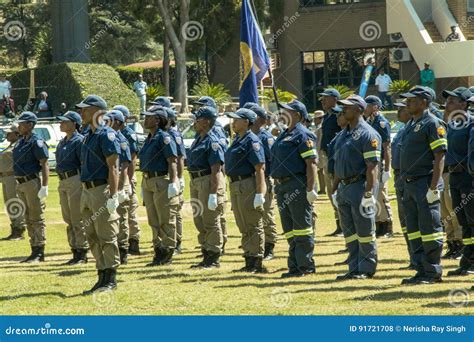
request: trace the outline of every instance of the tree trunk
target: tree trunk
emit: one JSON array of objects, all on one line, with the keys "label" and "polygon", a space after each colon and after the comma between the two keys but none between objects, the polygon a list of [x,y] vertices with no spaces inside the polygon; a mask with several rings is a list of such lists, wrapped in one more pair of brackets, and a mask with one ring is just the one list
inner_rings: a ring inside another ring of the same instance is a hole
[{"label": "tree trunk", "polygon": [[170,55],[169,50],[170,46],[168,37],[167,36],[165,32],[164,42],[163,57],[163,83],[166,90],[166,96],[170,96]]}]

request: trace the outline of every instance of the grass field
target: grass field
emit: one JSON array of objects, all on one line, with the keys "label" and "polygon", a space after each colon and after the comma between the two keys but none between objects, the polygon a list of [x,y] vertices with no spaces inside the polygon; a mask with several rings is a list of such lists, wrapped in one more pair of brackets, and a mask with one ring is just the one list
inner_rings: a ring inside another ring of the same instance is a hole
[{"label": "grass field", "polygon": [[[336,275],[346,272],[346,266],[334,266],[335,262],[341,261],[347,256],[337,252],[345,247],[343,239],[324,236],[334,230],[335,224],[329,202],[326,196],[319,198],[316,205],[318,215],[315,254],[317,274],[298,279],[282,280],[278,277],[286,266],[286,241],[281,237],[276,249],[277,258],[265,264],[271,273],[263,275],[253,275],[231,272],[242,266],[243,260],[239,249],[240,237],[232,212],[228,211],[229,235],[227,254],[221,259],[221,269],[208,271],[190,269],[190,265],[196,261],[197,247],[196,231],[192,222],[192,212],[189,205],[185,205],[184,212],[185,225],[183,246],[184,253],[176,257],[172,265],[159,268],[143,267],[152,258],[151,232],[146,223],[145,210],[141,206],[139,211],[142,234],[142,256],[129,258],[129,264],[119,269],[119,288],[114,292],[85,297],[80,294],[95,282],[96,273],[93,261],[86,265],[72,267],[60,265],[70,258],[64,225],[61,219],[57,190],[57,177],[51,177],[46,215],[47,221],[47,261],[39,265],[27,265],[17,263],[30,252],[27,240],[16,242],[0,241],[0,315],[92,315],[223,315],[227,314],[280,315],[436,315],[458,315],[474,313],[473,304],[469,299],[469,290],[474,283],[472,277],[446,279],[442,284],[411,287],[400,287],[401,279],[412,275],[412,271],[398,270],[407,264],[407,252],[397,219],[395,223],[395,239],[382,239],[378,241],[379,259],[378,272],[372,280],[335,282]],[[6,214],[2,211],[0,233],[2,237],[8,235],[9,223]],[[456,267],[458,261],[445,261],[445,272]],[[396,203],[392,200],[392,207],[396,214]]]}]

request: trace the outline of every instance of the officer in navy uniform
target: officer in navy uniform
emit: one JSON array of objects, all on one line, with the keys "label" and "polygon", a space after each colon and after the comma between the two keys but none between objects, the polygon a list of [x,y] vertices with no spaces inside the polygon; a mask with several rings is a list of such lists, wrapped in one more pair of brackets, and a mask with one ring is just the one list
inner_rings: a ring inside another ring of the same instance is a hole
[{"label": "officer in navy uniform", "polygon": [[193,207],[193,217],[194,223],[198,231],[198,239],[202,252],[203,260],[196,265],[190,266],[193,268],[215,268],[220,266],[220,258],[223,239],[220,221],[220,217],[223,211],[223,204],[225,199],[224,192],[222,167],[224,163],[224,153],[218,137],[211,131],[217,117],[217,113],[215,109],[211,107],[203,106],[195,112],[195,130],[199,134],[191,146],[189,152],[187,162],[190,179],[191,206]]},{"label": "officer in navy uniform", "polygon": [[[37,135],[33,131],[38,119],[35,114],[31,112],[23,112],[20,116],[17,121],[19,125],[18,130],[22,137],[13,150],[13,164],[14,173],[17,183],[18,198],[23,203],[25,211],[25,220],[30,239],[31,251],[31,255],[21,262],[31,263],[44,261],[44,251],[46,242],[45,229],[45,219],[44,215],[45,205],[45,200],[48,194],[48,187],[49,169],[47,161],[49,156],[47,144]],[[41,178],[39,174],[41,171]]]},{"label": "officer in navy uniform", "polygon": [[468,100],[473,94],[466,88],[460,87],[452,91],[446,90],[442,93],[446,99],[445,114],[448,114],[448,126],[447,133],[448,149],[446,155],[446,164],[450,173],[449,181],[450,190],[453,203],[453,208],[456,208],[455,213],[462,228],[463,247],[459,268],[448,272],[446,276],[461,276],[474,274],[474,202],[472,200],[466,200],[474,194],[474,175],[469,174],[468,163],[468,156],[469,136],[470,132],[474,127],[474,117],[467,111],[468,107]]},{"label": "officer in navy uniform", "polygon": [[176,245],[176,217],[179,205],[179,183],[177,175],[177,150],[175,142],[166,130],[168,123],[168,113],[164,107],[154,105],[145,112],[145,119],[144,126],[150,132],[144,144],[139,153],[140,169],[143,173],[142,187],[144,200],[148,218],[148,222],[152,229],[153,236],[154,258],[147,266],[158,266],[171,264]]},{"label": "officer in navy uniform", "polygon": [[117,237],[119,230],[119,216],[116,211],[119,205],[118,196],[119,171],[118,166],[120,147],[113,128],[103,125],[103,116],[107,109],[107,103],[98,95],[89,95],[80,103],[76,105],[80,112],[84,124],[90,127],[89,133],[85,136],[81,151],[81,169],[80,176],[83,188],[81,198],[80,206],[87,237],[91,251],[96,261],[96,267],[98,271],[98,279],[91,289],[83,292],[84,296],[99,291],[112,290],[117,287],[116,276],[120,261]]},{"label": "officer in navy uniform", "polygon": [[264,129],[265,124],[269,117],[264,108],[255,103],[248,102],[243,107],[251,110],[258,116],[251,127],[252,132],[258,136],[262,143],[265,156],[265,171],[266,189],[263,217],[263,224],[265,236],[265,243],[264,260],[272,260],[274,257],[274,248],[277,241],[277,232],[274,209],[274,183],[270,176],[271,166],[271,148],[275,140],[271,133]]},{"label": "officer in navy uniform", "polygon": [[317,174],[316,167],[317,154],[316,145],[309,134],[309,132],[300,122],[308,116],[306,108],[302,102],[295,100],[290,103],[280,105],[282,109],[281,114],[283,120],[288,123],[288,128],[281,133],[271,148],[271,156],[272,160],[271,175],[275,182],[275,191],[284,233],[289,245],[288,266],[288,272],[282,274],[282,278],[301,277],[315,272],[315,266],[313,258],[314,246],[314,237],[312,217],[312,204],[316,199],[315,183]]},{"label": "officer in navy uniform", "polygon": [[[468,151],[467,165],[468,167],[469,173],[473,178],[474,176],[474,127],[472,127],[469,132]],[[471,245],[474,245],[474,233],[473,224],[472,226],[473,219],[471,215],[469,217],[469,222],[471,229]],[[470,105],[474,104],[474,96],[472,96],[468,101],[469,105]],[[472,286],[470,291],[474,291],[474,286]],[[474,247],[474,246],[471,246],[471,252]]]},{"label": "officer in navy uniform", "polygon": [[442,183],[441,178],[444,165],[445,153],[447,149],[446,130],[439,119],[430,114],[428,108],[433,99],[431,92],[427,87],[417,86],[400,96],[407,99],[407,109],[413,117],[408,123],[402,136],[400,166],[400,174],[405,183],[404,187],[403,202],[407,224],[407,231],[414,264],[417,272],[415,276],[403,280],[401,284],[414,285],[441,282],[442,268],[440,261],[443,244],[443,229],[440,218],[440,190]]},{"label": "officer in navy uniform", "polygon": [[173,107],[169,98],[164,96],[158,96],[152,101],[148,103],[152,105],[160,106],[168,108],[173,108]]},{"label": "officer in navy uniform", "polygon": [[128,142],[132,161],[129,163],[128,176],[130,184],[130,188],[128,190],[130,194],[130,203],[128,215],[129,235],[129,243],[128,254],[133,255],[140,255],[139,241],[140,237],[140,229],[137,218],[138,200],[136,189],[137,185],[137,180],[135,174],[138,152],[138,139],[137,135],[130,126],[127,125],[128,120],[131,118],[131,114],[128,108],[122,105],[117,105],[112,109],[121,111],[124,116],[126,121],[121,127],[121,132]]},{"label": "officer in navy uniform", "polygon": [[81,117],[77,112],[69,111],[62,115],[56,118],[61,121],[60,128],[66,135],[59,143],[56,148],[56,169],[59,179],[59,183],[58,190],[61,208],[62,216],[67,225],[67,235],[69,244],[73,254],[73,258],[66,263],[66,265],[74,265],[87,263],[88,244],[85,230],[79,205],[82,193],[82,187],[80,179],[81,157],[81,151],[84,137],[78,131],[82,123]]},{"label": "officer in navy uniform", "polygon": [[375,230],[375,200],[374,196],[378,175],[378,166],[381,154],[381,137],[363,118],[363,114],[367,106],[365,100],[357,95],[353,95],[344,100],[339,100],[338,104],[343,105],[343,113],[349,125],[338,136],[334,146],[334,162],[335,174],[334,187],[332,193],[340,215],[341,224],[349,254],[348,264],[349,268],[348,273],[338,276],[335,280],[364,279],[372,278],[376,271],[377,265],[377,254]]}]

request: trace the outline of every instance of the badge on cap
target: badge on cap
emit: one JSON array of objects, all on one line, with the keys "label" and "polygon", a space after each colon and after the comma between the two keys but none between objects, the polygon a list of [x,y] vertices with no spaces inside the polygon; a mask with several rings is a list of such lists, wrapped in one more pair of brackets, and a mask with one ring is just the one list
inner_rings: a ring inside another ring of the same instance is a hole
[{"label": "badge on cap", "polygon": [[371,141],[371,145],[373,148],[377,148],[378,146],[378,140],[376,139],[372,139]]},{"label": "badge on cap", "polygon": [[219,147],[219,143],[215,142],[214,141],[211,145],[211,146],[214,151],[218,151]]},{"label": "badge on cap", "polygon": [[176,143],[179,145],[181,145],[182,141],[181,137],[176,137]]},{"label": "badge on cap", "polygon": [[306,141],[306,144],[308,148],[312,148],[313,146],[313,141],[309,139]]},{"label": "badge on cap", "polygon": [[37,140],[37,145],[40,149],[41,148],[44,146],[44,141],[42,140]]},{"label": "badge on cap", "polygon": [[260,151],[260,143],[257,142],[252,144],[253,148],[256,152]]},{"label": "badge on cap", "polygon": [[438,127],[437,130],[438,135],[443,136],[446,134],[446,129],[445,131],[444,127]]},{"label": "badge on cap", "polygon": [[126,142],[122,142],[120,145],[120,146],[122,150],[126,150],[127,146],[127,143]]},{"label": "badge on cap", "polygon": [[116,136],[115,133],[111,132],[110,131],[107,135],[107,136],[110,141],[114,141]]},{"label": "badge on cap", "polygon": [[414,129],[414,132],[418,132],[421,128],[421,124],[417,124]]},{"label": "badge on cap", "polygon": [[384,121],[380,121],[380,127],[384,129],[386,126],[386,122]]},{"label": "badge on cap", "polygon": [[220,138],[219,140],[222,145],[226,145],[227,143],[226,139],[224,138]]},{"label": "badge on cap", "polygon": [[164,142],[165,144],[169,144],[171,140],[172,139],[168,136],[164,138]]},{"label": "badge on cap", "polygon": [[267,141],[268,145],[271,147],[274,143],[274,138],[268,138]]}]

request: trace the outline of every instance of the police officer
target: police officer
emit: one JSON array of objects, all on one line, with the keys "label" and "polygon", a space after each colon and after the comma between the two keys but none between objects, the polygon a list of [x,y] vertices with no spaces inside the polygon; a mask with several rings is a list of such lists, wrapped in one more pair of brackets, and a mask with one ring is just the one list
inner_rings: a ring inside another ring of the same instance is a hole
[{"label": "police officer", "polygon": [[130,180],[128,174],[129,167],[132,160],[128,140],[121,132],[125,125],[125,118],[121,111],[117,110],[111,110],[106,113],[104,117],[105,123],[115,131],[116,137],[120,147],[119,164],[119,173],[118,196],[119,205],[117,209],[117,213],[119,216],[119,224],[118,243],[120,258],[120,262],[123,266],[128,263],[129,234],[129,216],[131,189]]},{"label": "police officer", "polygon": [[172,108],[172,106],[171,102],[169,98],[164,96],[159,96],[149,103],[152,105],[161,106],[167,108]]},{"label": "police officer", "polygon": [[118,164],[120,148],[116,135],[112,128],[103,125],[103,116],[108,108],[104,99],[96,95],[89,95],[80,103],[76,105],[80,112],[84,124],[90,127],[89,133],[85,136],[81,151],[81,167],[80,178],[83,186],[80,205],[83,222],[85,226],[87,239],[92,253],[96,261],[96,267],[98,271],[98,279],[91,289],[84,291],[84,295],[91,294],[96,291],[111,290],[117,288],[116,276],[120,261],[117,239],[119,227],[117,209],[119,205],[118,196],[119,173]]},{"label": "police officer", "polygon": [[265,156],[261,141],[250,129],[256,118],[256,114],[248,109],[242,108],[233,113],[227,113],[228,117],[233,118],[232,127],[236,135],[230,147],[225,153],[225,171],[230,180],[230,189],[232,208],[237,225],[242,235],[242,248],[244,252],[245,264],[239,271],[254,273],[261,273],[266,271],[262,264],[264,253],[264,234],[262,217],[266,191],[265,174]]},{"label": "police officer", "polygon": [[217,117],[217,113],[215,108],[205,106],[198,109],[195,113],[195,122],[194,126],[196,131],[199,135],[192,144],[189,153],[187,161],[189,174],[191,179],[190,184],[191,204],[193,208],[193,217],[195,225],[198,231],[198,240],[202,250],[203,260],[192,267],[197,268],[211,268],[220,266],[219,262],[223,241],[220,219],[223,211],[224,196],[223,177],[222,167],[224,163],[224,153],[217,136],[212,133],[212,128]]},{"label": "police officer", "polygon": [[[25,208],[25,218],[31,245],[31,255],[26,259],[22,261],[27,263],[44,261],[44,252],[46,240],[45,231],[45,220],[44,216],[45,204],[45,200],[48,194],[48,187],[49,169],[47,161],[49,156],[47,144],[38,136],[33,131],[37,121],[36,115],[30,112],[23,112],[17,121],[19,125],[18,128],[19,132],[22,137],[13,149],[14,174],[17,182],[17,187],[18,197],[22,202]],[[39,174],[41,171],[41,178]]]},{"label": "police officer", "polygon": [[362,279],[372,278],[375,273],[377,266],[377,254],[375,230],[375,202],[374,191],[378,177],[378,166],[381,154],[381,139],[379,135],[363,118],[363,114],[367,106],[365,100],[357,95],[353,95],[344,100],[339,100],[338,104],[343,105],[343,112],[348,124],[345,130],[338,136],[334,146],[335,153],[334,158],[335,178],[333,192],[335,202],[338,208],[345,240],[349,253],[348,265],[349,269],[348,273],[338,276],[335,280]]},{"label": "police officer", "polygon": [[474,175],[469,173],[468,162],[469,135],[474,126],[474,117],[467,112],[468,106],[467,100],[473,95],[467,88],[461,87],[451,91],[445,90],[442,95],[447,98],[446,105],[445,114],[448,120],[447,138],[448,142],[448,150],[446,156],[446,165],[448,165],[449,175],[449,186],[453,203],[454,211],[462,228],[462,241],[464,245],[460,262],[459,267],[455,270],[447,272],[447,276],[461,276],[474,274],[474,205],[472,196],[474,195]]},{"label": "police officer", "polygon": [[[321,149],[320,153],[321,163],[323,166],[325,181],[328,194],[333,190],[333,180],[332,175],[328,172],[327,165],[328,158],[327,147],[328,145],[336,135],[341,130],[337,123],[337,114],[338,110],[333,110],[337,106],[337,102],[341,97],[339,92],[333,88],[329,88],[318,94],[325,113],[323,117],[321,128]],[[331,198],[330,198],[336,220],[336,230],[328,236],[335,236],[341,234],[342,232],[338,215],[337,210]]]},{"label": "police officer", "polygon": [[80,177],[81,159],[81,150],[84,137],[77,132],[82,123],[81,117],[77,112],[69,111],[62,115],[56,118],[61,121],[60,130],[67,135],[61,140],[57,146],[55,155],[56,159],[56,169],[59,179],[59,183],[58,190],[62,215],[63,219],[67,225],[67,234],[68,242],[74,256],[65,265],[76,265],[88,262],[87,253],[89,247],[79,205],[81,200],[82,188]]},{"label": "police officer", "polygon": [[20,138],[18,130],[18,124],[14,123],[10,127],[3,129],[6,134],[6,140],[10,143],[0,154],[0,182],[2,183],[3,197],[5,207],[10,220],[11,234],[1,240],[15,241],[24,239],[23,235],[26,229],[24,214],[24,204],[18,199],[17,192],[17,183],[14,175],[13,166],[13,150]]},{"label": "police officer", "polygon": [[375,219],[376,221],[376,237],[382,236],[389,238],[393,237],[393,233],[392,212],[388,195],[388,181],[391,177],[390,169],[391,159],[391,127],[389,121],[379,112],[382,107],[382,102],[380,98],[371,94],[365,98],[367,105],[364,115],[367,121],[381,137],[382,143],[382,150],[379,177],[379,184],[377,193],[375,195],[376,200],[380,205],[380,210],[377,210]]},{"label": "police officer", "polygon": [[112,109],[121,111],[126,121],[121,127],[122,127],[120,131],[127,140],[131,156],[131,161],[127,172],[131,189],[128,189],[130,193],[129,198],[130,198],[129,203],[130,202],[128,214],[129,238],[129,243],[128,254],[133,255],[140,255],[139,241],[140,239],[140,229],[137,218],[138,200],[136,189],[137,185],[137,181],[135,173],[138,151],[138,139],[137,135],[132,128],[127,125],[127,122],[132,118],[129,109],[123,105],[117,105]]},{"label": "police officer", "polygon": [[288,266],[288,272],[282,274],[282,278],[295,277],[301,277],[315,272],[315,266],[313,258],[314,244],[314,234],[312,226],[312,203],[316,200],[317,196],[315,189],[317,152],[315,148],[315,144],[308,131],[300,122],[308,116],[306,108],[303,103],[296,100],[286,104],[281,104],[282,111],[281,115],[283,120],[288,123],[288,128],[281,133],[271,148],[271,175],[275,182],[275,191],[284,233],[289,245]]},{"label": "police officer", "polygon": [[273,181],[270,176],[271,166],[271,148],[275,140],[273,136],[268,131],[263,128],[268,118],[268,116],[264,108],[255,103],[248,102],[243,107],[253,111],[257,117],[251,128],[252,132],[259,138],[262,143],[265,157],[265,175],[266,187],[265,202],[263,206],[263,226],[265,235],[264,254],[264,260],[272,260],[274,257],[274,248],[277,241],[277,233],[274,209],[274,186]]},{"label": "police officer", "polygon": [[177,175],[177,152],[176,143],[166,131],[168,123],[168,115],[166,109],[160,106],[151,106],[145,114],[145,120],[144,125],[150,132],[139,154],[140,168],[143,173],[142,188],[149,223],[153,233],[154,259],[146,266],[170,265],[176,246],[176,217],[179,205],[179,183]]},{"label": "police officer", "polygon": [[440,120],[429,113],[428,108],[430,103],[433,99],[430,90],[425,87],[418,86],[400,96],[407,99],[407,108],[412,117],[407,126],[402,136],[400,166],[400,175],[405,182],[404,186],[403,203],[406,217],[408,237],[412,253],[412,259],[417,272],[415,276],[403,280],[402,284],[412,285],[425,284],[432,284],[441,281],[442,271],[440,260],[443,242],[443,230],[440,218],[440,187],[446,149],[447,149],[446,132]]}]

